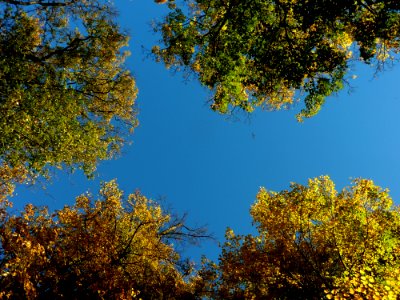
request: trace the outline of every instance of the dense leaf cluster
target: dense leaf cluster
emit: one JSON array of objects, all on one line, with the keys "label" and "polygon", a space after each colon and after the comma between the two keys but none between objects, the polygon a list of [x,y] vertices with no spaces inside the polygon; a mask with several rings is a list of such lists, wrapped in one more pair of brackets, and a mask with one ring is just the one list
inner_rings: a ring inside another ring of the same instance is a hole
[{"label": "dense leaf cluster", "polygon": [[42,172],[47,165],[61,167],[65,165],[82,168],[89,176],[94,170],[98,160],[109,158],[117,152],[123,141],[124,132],[135,127],[136,123],[135,110],[133,106],[136,95],[134,80],[123,64],[126,55],[121,49],[127,45],[127,37],[114,21],[115,14],[108,2],[78,0],[80,1],[0,1],[0,160],[12,166],[24,165],[34,172]]},{"label": "dense leaf cluster", "polygon": [[349,1],[335,0],[256,0],[252,1],[230,0],[186,0],[184,5],[177,5],[172,0],[169,5],[171,11],[156,29],[162,33],[162,46],[156,46],[152,49],[158,60],[162,60],[167,66],[183,66],[197,75],[201,83],[213,91],[212,108],[224,114],[238,107],[249,113],[259,106],[274,109],[286,108],[297,99],[304,98],[305,108],[299,113],[298,118],[311,117],[319,111],[326,97],[342,88],[351,58],[359,58],[368,63],[373,59],[385,60],[399,51],[400,25],[400,3],[395,0],[368,1],[364,0]]},{"label": "dense leaf cluster", "polygon": [[[0,297],[18,299],[263,299],[397,299],[400,294],[400,208],[394,205],[388,193],[368,180],[357,179],[350,188],[337,192],[332,181],[326,176],[309,181],[308,187],[293,183],[290,190],[277,193],[261,189],[250,212],[260,234],[240,236],[228,228],[218,264],[206,260],[197,272],[190,263],[181,260],[172,243],[205,237],[203,230],[191,230],[182,219],[174,218],[162,211],[159,205],[137,193],[129,195],[126,200],[114,181],[104,184],[96,201],[89,193],[76,197],[76,204],[50,214],[45,210],[28,204],[19,216],[11,216],[7,210],[9,189],[1,189],[0,210]],[[10,170],[2,169],[1,174],[9,174]]]},{"label": "dense leaf cluster", "polygon": [[227,240],[223,246],[218,265],[212,264],[205,265],[203,272],[209,297],[213,299],[391,299],[397,299],[400,294],[400,208],[393,205],[392,200],[386,191],[375,185],[369,180],[356,180],[350,188],[337,192],[332,181],[327,177],[321,177],[309,181],[308,187],[293,183],[291,190],[275,193],[261,189],[251,210],[251,214],[260,235],[237,236],[228,228],[226,235]]},{"label": "dense leaf cluster", "polygon": [[77,197],[75,206],[67,206],[51,215],[45,210],[28,204],[20,216],[11,216],[5,209],[6,202],[0,201],[0,298],[23,299],[169,299],[179,298],[186,299],[191,295],[190,285],[185,282],[185,273],[190,273],[190,265],[180,260],[178,253],[173,249],[173,243],[202,236],[202,231],[189,229],[182,219],[172,217],[161,210],[160,206],[138,193],[132,194],[125,199],[115,182],[110,182],[103,185],[98,199],[93,201],[93,196],[86,194]]}]

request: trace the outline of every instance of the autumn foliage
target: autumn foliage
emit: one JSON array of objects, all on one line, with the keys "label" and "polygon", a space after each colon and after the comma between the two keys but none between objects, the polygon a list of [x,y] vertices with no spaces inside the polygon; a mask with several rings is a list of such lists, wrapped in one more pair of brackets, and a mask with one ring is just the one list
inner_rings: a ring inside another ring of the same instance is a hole
[{"label": "autumn foliage", "polygon": [[137,92],[134,79],[123,63],[128,53],[122,49],[128,44],[128,37],[115,22],[115,13],[111,5],[105,1],[0,1],[0,160],[12,166],[22,164],[32,173],[44,174],[50,165],[60,168],[82,168],[88,176],[93,173],[99,160],[107,159],[115,156],[124,142],[125,135],[137,125],[135,103]]},{"label": "autumn foliage", "polygon": [[[87,193],[76,198],[75,204],[54,212],[30,204],[14,215],[11,198],[16,186],[40,175],[48,175],[49,167],[83,170],[86,175],[92,176],[99,160],[112,158],[119,152],[128,135],[137,125],[135,102],[137,94],[135,81],[125,64],[128,36],[116,23],[116,12],[109,0],[2,0],[0,4],[0,299],[348,299],[400,299],[400,208],[394,205],[388,193],[369,180],[356,178],[350,187],[338,192],[329,177],[310,179],[307,186],[293,183],[290,189],[276,193],[261,188],[251,212],[258,234],[238,235],[228,228],[218,263],[204,258],[200,268],[195,269],[190,261],[183,261],[175,245],[208,236],[203,229],[192,229],[185,224],[185,219],[176,217],[162,210],[161,206],[137,192],[125,197],[114,181],[104,183],[98,195]],[[166,3],[170,12],[154,29],[162,34],[161,43],[152,49],[154,56],[168,67],[182,68],[198,78],[213,94],[211,108],[221,113],[228,113],[238,108],[251,113],[256,107],[279,109],[288,107],[300,99],[304,101],[304,108],[298,115],[299,120],[316,115],[328,97],[343,88],[349,68],[355,60],[379,65],[397,58],[400,51],[400,0],[339,1],[335,0],[185,0],[178,4],[173,0],[153,0],[159,4]]]},{"label": "autumn foliage", "polygon": [[375,185],[370,180],[358,179],[350,187],[337,192],[332,181],[327,176],[309,180],[308,186],[293,183],[290,190],[277,193],[261,189],[250,211],[259,234],[241,236],[228,229],[218,264],[204,259],[201,269],[195,271],[190,263],[182,261],[173,244],[185,240],[203,237],[205,232],[188,228],[183,221],[163,213],[160,206],[138,193],[131,194],[126,199],[114,181],[104,184],[96,201],[91,194],[84,194],[76,198],[76,203],[51,214],[46,209],[27,204],[20,216],[11,216],[7,207],[10,202],[2,201],[0,232],[0,294],[3,298],[22,299],[56,299],[60,298],[111,299],[300,299],[397,299],[400,293],[400,209],[393,204],[388,192]]},{"label": "autumn foliage", "polygon": [[190,265],[181,261],[172,244],[198,237],[203,232],[190,230],[181,220],[163,213],[160,206],[138,193],[131,194],[125,199],[114,181],[103,185],[97,200],[93,200],[93,195],[85,194],[77,197],[75,205],[66,207],[50,215],[46,209],[27,204],[25,210],[18,216],[12,216],[1,210],[0,239],[0,298],[25,299],[134,299],[170,299],[191,297],[191,291],[184,278],[190,274]]},{"label": "autumn foliage", "polygon": [[321,177],[309,181],[308,186],[293,184],[290,190],[277,193],[268,191],[262,188],[257,195],[257,201],[250,210],[259,235],[236,236],[230,228],[226,233],[226,239],[218,265],[210,263],[206,264],[202,271],[208,278],[208,283],[203,285],[210,298],[217,299],[398,299],[400,292],[400,207],[394,206],[388,192],[373,184],[372,180],[356,179],[351,187],[337,192],[332,181],[327,177]]}]

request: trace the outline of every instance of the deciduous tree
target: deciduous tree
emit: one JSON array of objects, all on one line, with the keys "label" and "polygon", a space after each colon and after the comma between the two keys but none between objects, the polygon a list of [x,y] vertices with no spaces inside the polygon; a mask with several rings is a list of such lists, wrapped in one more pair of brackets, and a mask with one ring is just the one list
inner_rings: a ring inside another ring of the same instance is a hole
[{"label": "deciduous tree", "polygon": [[144,299],[193,299],[192,289],[185,279],[191,274],[191,265],[180,260],[179,255],[174,249],[174,243],[195,239],[204,235],[203,230],[192,230],[185,225],[184,220],[164,213],[159,205],[138,193],[131,194],[126,199],[114,181],[103,185],[98,199],[94,201],[92,195],[86,194],[77,197],[75,206],[66,206],[53,214],[32,205],[27,205],[20,216],[2,215],[0,228],[0,298],[27,299],[129,299],[137,298]]},{"label": "deciduous tree", "polygon": [[340,90],[343,86],[351,58],[360,59],[367,63],[376,60],[383,61],[399,51],[400,25],[400,5],[398,0],[358,0],[354,1],[332,0],[256,0],[252,1],[230,0],[184,0],[182,5],[176,5],[174,1],[169,1],[170,12],[156,28],[162,33],[161,46],[153,47],[153,53],[168,66],[183,67],[197,75],[201,83],[213,91],[212,109],[224,114],[238,107],[249,113],[259,106],[270,109],[278,109],[290,106],[295,100],[304,98],[305,108],[298,114],[298,118],[311,117],[319,111],[327,96]]},{"label": "deciduous tree", "polygon": [[256,202],[251,209],[251,214],[258,229],[259,235],[238,236],[229,228],[226,233],[226,241],[222,248],[219,264],[206,264],[201,273],[206,280],[201,287],[208,297],[218,299],[398,299],[400,292],[400,212],[399,207],[394,206],[388,192],[373,184],[371,180],[357,179],[350,188],[337,192],[332,181],[327,177],[321,177],[309,181],[308,187],[293,183],[290,190],[277,193],[268,191],[263,188],[259,191]]},{"label": "deciduous tree", "polygon": [[134,79],[124,65],[124,61],[127,54],[123,49],[127,44],[128,38],[115,22],[115,13],[109,1],[95,0],[26,1],[2,0],[0,6],[0,160],[11,166],[23,164],[32,172],[42,172],[49,166],[81,168],[89,175],[94,171],[98,160],[110,158],[118,151],[124,140],[126,133],[134,128],[137,123],[134,103],[136,92]]}]

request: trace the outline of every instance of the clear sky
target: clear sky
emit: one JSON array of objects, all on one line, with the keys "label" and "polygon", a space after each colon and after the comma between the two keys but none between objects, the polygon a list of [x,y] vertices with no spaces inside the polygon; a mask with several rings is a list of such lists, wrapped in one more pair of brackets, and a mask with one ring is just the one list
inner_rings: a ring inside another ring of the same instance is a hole
[{"label": "clear sky", "polygon": [[[28,202],[49,206],[52,210],[73,203],[74,197],[88,190],[98,192],[99,182],[116,178],[126,194],[138,189],[146,196],[156,200],[161,199],[178,213],[188,212],[188,224],[193,226],[205,224],[218,241],[223,242],[223,236],[227,225],[236,232],[244,234],[253,232],[249,210],[261,185],[275,191],[289,188],[290,182],[306,183],[308,178],[324,175],[329,175],[340,189],[349,184],[351,179],[360,177],[373,179],[380,186],[389,188],[396,203],[400,204],[400,95],[399,91],[400,65],[375,75],[375,68],[357,64],[350,74],[357,74],[357,78],[351,81],[352,91],[344,90],[335,96],[329,97],[326,104],[318,115],[301,123],[296,122],[295,115],[302,107],[301,102],[290,110],[275,112],[257,111],[250,116],[241,115],[239,119],[220,115],[210,110],[206,102],[211,95],[195,81],[186,82],[181,74],[166,70],[163,65],[156,63],[146,55],[158,38],[151,30],[151,21],[166,12],[166,7],[149,0],[114,0],[120,14],[118,21],[131,35],[130,50],[132,54],[127,63],[129,68],[135,76],[139,90],[138,103],[140,124],[131,138],[132,144],[123,148],[121,156],[117,159],[100,163],[95,180],[88,180],[79,172],[72,174],[57,172],[45,190],[37,186],[17,188],[16,207]],[[200,248],[189,247],[185,254],[197,259],[201,253],[215,260],[219,252],[217,243],[207,242]]]}]

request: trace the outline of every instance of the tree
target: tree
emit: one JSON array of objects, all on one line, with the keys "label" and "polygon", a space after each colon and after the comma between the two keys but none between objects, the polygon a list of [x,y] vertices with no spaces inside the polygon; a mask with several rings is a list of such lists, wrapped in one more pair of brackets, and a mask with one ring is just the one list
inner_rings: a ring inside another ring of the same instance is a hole
[{"label": "tree", "polygon": [[131,299],[137,297],[143,299],[189,299],[193,297],[191,289],[185,278],[192,272],[190,264],[182,262],[172,244],[204,237],[204,231],[189,229],[182,218],[174,218],[162,212],[161,207],[138,193],[131,194],[125,199],[114,181],[102,185],[99,199],[94,202],[91,195],[85,194],[76,198],[76,204],[71,207],[67,206],[49,216],[47,210],[28,205],[20,216],[2,215],[0,227],[0,297],[17,299]]},{"label": "tree", "polygon": [[81,168],[90,176],[95,169],[98,160],[110,158],[116,154],[123,143],[125,134],[137,125],[136,111],[133,106],[137,93],[134,80],[123,64],[128,53],[122,50],[127,45],[128,37],[114,21],[115,13],[109,1],[64,0],[56,1],[39,0],[31,1],[2,0],[0,6],[0,161],[10,166],[23,165],[32,173],[45,173],[47,166]]},{"label": "tree", "polygon": [[15,184],[17,183],[21,183],[25,181],[26,181],[27,171],[24,167],[20,165],[16,167],[12,168],[10,166],[3,164],[4,165],[0,165],[0,204],[3,198],[4,200],[9,196],[11,196],[15,188]]},{"label": "tree", "polygon": [[153,53],[169,67],[183,67],[196,75],[202,84],[213,91],[212,108],[221,113],[228,113],[237,107],[249,113],[259,106],[270,109],[286,108],[300,98],[304,98],[305,107],[298,115],[299,120],[315,115],[324,103],[326,97],[340,90],[345,82],[350,61],[356,58],[368,63],[374,60],[383,61],[389,57],[394,58],[399,49],[400,3],[396,0],[358,0],[354,1],[336,0],[257,0],[251,1],[229,0],[184,0],[185,5],[177,6],[173,0],[169,2],[170,13],[155,28],[162,33],[161,46],[154,46]]},{"label": "tree", "polygon": [[210,263],[205,265],[201,272],[206,280],[202,287],[208,297],[216,299],[398,299],[400,292],[400,208],[394,206],[388,192],[373,184],[371,180],[357,179],[350,188],[337,192],[332,181],[327,176],[309,180],[308,187],[293,183],[290,190],[277,193],[267,191],[263,188],[259,191],[256,202],[251,209],[251,214],[258,229],[259,235],[237,236],[229,228],[226,233],[226,241],[223,246],[218,265]]}]

